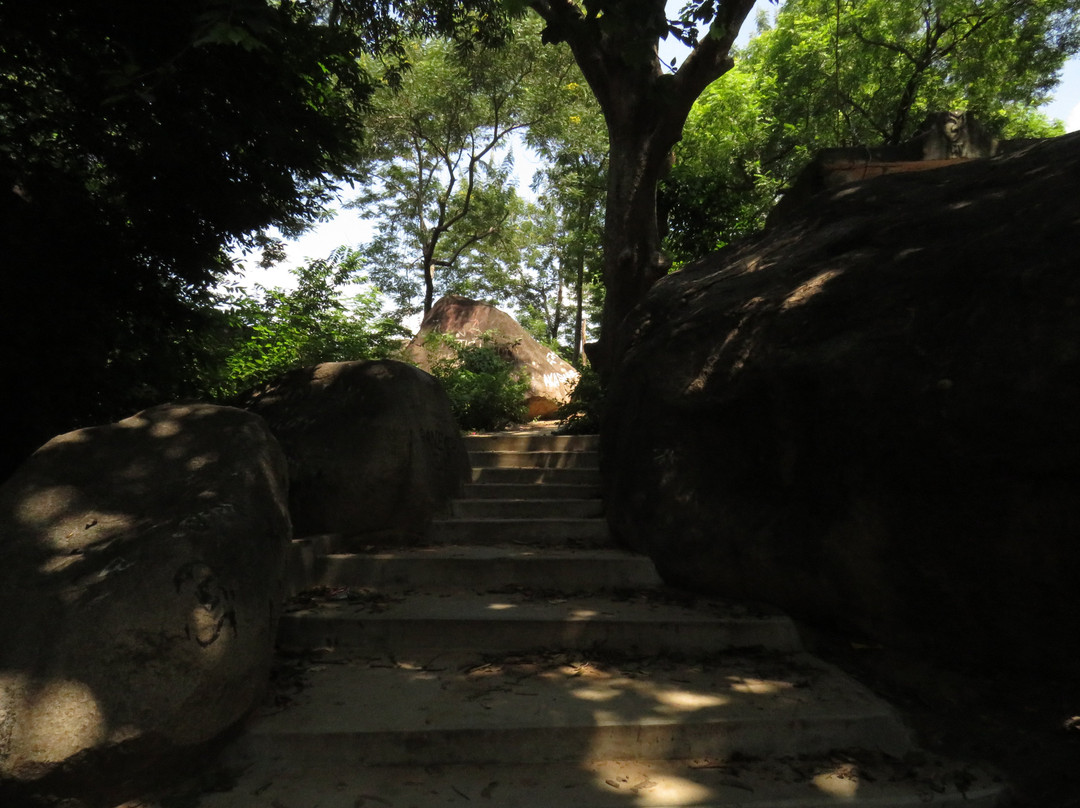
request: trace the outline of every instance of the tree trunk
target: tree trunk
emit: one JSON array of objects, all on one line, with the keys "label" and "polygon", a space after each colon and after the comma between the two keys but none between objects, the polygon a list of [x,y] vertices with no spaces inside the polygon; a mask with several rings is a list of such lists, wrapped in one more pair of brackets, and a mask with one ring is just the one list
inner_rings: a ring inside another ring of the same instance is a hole
[{"label": "tree trunk", "polygon": [[707,35],[700,39],[674,75],[664,75],[657,53],[658,39],[669,31],[664,2],[657,0],[632,4],[605,4],[606,17],[593,7],[582,8],[569,0],[532,0],[531,7],[549,23],[543,34],[549,42],[567,41],[603,112],[609,136],[607,205],[603,243],[604,253],[603,278],[606,289],[600,340],[587,348],[588,357],[604,382],[611,376],[617,357],[620,329],[625,317],[669,267],[661,252],[657,217],[656,188],[693,103],[707,85],[731,68],[730,48],[755,0],[723,0],[711,5],[715,12]]},{"label": "tree trunk", "polygon": [[423,313],[425,318],[433,306],[434,288],[434,278],[436,266],[434,262],[434,258],[425,251],[424,260],[424,270],[425,292]]},{"label": "tree trunk", "polygon": [[561,265],[557,276],[558,280],[556,301],[555,308],[552,320],[548,327],[548,338],[553,342],[557,342],[560,330],[562,326],[563,310],[563,297],[562,268]]},{"label": "tree trunk", "polygon": [[576,308],[574,354],[576,360],[580,365],[584,357],[585,325],[584,314],[584,288],[585,258],[583,249],[577,248],[574,255],[576,267],[575,292],[575,302]]},{"label": "tree trunk", "polygon": [[612,365],[618,330],[627,315],[657,280],[665,275],[671,262],[660,251],[656,195],[657,185],[668,164],[668,156],[675,141],[668,142],[651,131],[612,135],[603,245],[603,276],[606,292],[601,322],[601,340],[594,344],[590,360],[605,378]]}]

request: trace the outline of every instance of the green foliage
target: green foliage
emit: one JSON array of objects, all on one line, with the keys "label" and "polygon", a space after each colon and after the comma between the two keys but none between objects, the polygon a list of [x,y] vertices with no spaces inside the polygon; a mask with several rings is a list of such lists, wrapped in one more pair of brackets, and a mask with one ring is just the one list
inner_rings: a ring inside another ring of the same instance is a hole
[{"label": "green foliage", "polygon": [[0,254],[9,268],[0,302],[0,339],[6,350],[5,371],[22,381],[0,436],[0,476],[49,436],[74,427],[113,419],[148,405],[198,392],[216,374],[220,320],[211,291],[229,271],[228,248],[275,246],[261,232],[272,225],[291,236],[318,217],[339,179],[350,177],[373,80],[356,56],[376,52],[395,62],[405,35],[455,34],[464,48],[505,38],[507,20],[497,0],[437,0],[427,3],[307,0],[39,0],[0,0]]},{"label": "green foliage", "polygon": [[408,335],[399,323],[381,315],[377,290],[372,288],[345,299],[339,288],[354,279],[356,270],[355,257],[345,250],[339,250],[328,258],[291,270],[299,283],[294,291],[257,287],[257,295],[234,291],[226,295],[222,303],[228,319],[228,328],[220,378],[210,391],[214,397],[227,399],[294,369],[324,362],[385,358]]},{"label": "green foliage", "polygon": [[665,245],[677,264],[720,248],[729,242],[760,229],[783,180],[774,170],[776,162],[771,153],[767,110],[759,81],[748,62],[741,60],[736,67],[708,88],[691,111],[671,172],[661,185],[659,202],[668,215],[669,229]]},{"label": "green foliage", "polygon": [[461,428],[469,430],[500,430],[511,424],[523,422],[527,417],[528,380],[509,360],[506,346],[499,346],[492,334],[484,334],[478,344],[464,344],[451,335],[431,333],[428,338],[427,347],[434,354],[439,348],[450,349],[451,356],[433,361],[432,372],[442,383],[450,399],[453,412]]},{"label": "green foliage", "polygon": [[557,431],[562,434],[599,434],[604,405],[604,390],[599,375],[589,366],[580,369],[581,375],[569,401],[557,410],[556,415],[560,423]]},{"label": "green foliage", "polygon": [[513,222],[523,207],[511,182],[512,161],[507,151],[511,137],[548,113],[557,99],[555,88],[570,63],[555,52],[542,49],[534,32],[517,37],[500,50],[464,51],[445,40],[429,39],[410,43],[406,48],[411,68],[394,84],[387,83],[373,99],[373,113],[368,117],[369,138],[360,168],[369,181],[365,192],[351,204],[377,223],[377,237],[362,250],[373,281],[394,301],[401,316],[430,309],[436,297],[451,291],[476,295],[467,280],[481,276],[506,257]]},{"label": "green foliage", "polygon": [[5,372],[21,381],[0,440],[0,466],[16,461],[55,433],[124,416],[142,407],[195,393],[214,363],[214,344],[204,336],[219,327],[210,291],[229,269],[224,247],[249,242],[251,233],[274,223],[289,231],[311,219],[329,190],[329,176],[348,172],[370,83],[352,59],[332,58],[350,47],[351,38],[315,23],[291,5],[251,0],[181,0],[165,3],[45,0],[31,3],[0,0],[0,253],[8,270],[0,303],[0,340],[6,346]]},{"label": "green foliage", "polygon": [[662,199],[671,212],[671,229],[665,245],[678,262],[690,260],[760,228],[777,195],[821,148],[898,143],[910,139],[929,112],[968,109],[995,134],[1008,139],[1059,134],[1061,129],[1036,111],[1056,84],[1063,61],[1080,48],[1080,13],[1072,0],[941,0],[899,5],[881,0],[785,0],[772,24],[762,17],[757,34],[732,70],[706,90],[691,113],[672,171],[664,184]]},{"label": "green foliage", "polygon": [[[572,317],[562,315],[561,294],[553,316],[546,316],[549,339],[563,337],[571,347],[571,360],[577,364],[583,362],[585,337],[591,325],[594,338],[604,298],[602,275],[602,250],[609,144],[607,134],[597,102],[582,81],[570,81],[561,88],[564,98],[562,114],[544,119],[541,125],[531,127],[528,134],[529,144],[548,160],[548,165],[534,180],[534,189],[540,193],[540,207],[552,220],[551,235],[544,240],[546,264],[557,278],[559,292],[564,287],[570,291]],[[552,308],[545,306],[545,314]]]}]

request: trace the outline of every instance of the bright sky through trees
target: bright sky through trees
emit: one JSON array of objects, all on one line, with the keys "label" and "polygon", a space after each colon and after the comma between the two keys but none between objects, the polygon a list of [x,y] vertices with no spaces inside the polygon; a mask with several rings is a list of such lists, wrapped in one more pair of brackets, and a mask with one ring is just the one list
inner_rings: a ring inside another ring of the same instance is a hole
[{"label": "bright sky through trees", "polygon": [[[356,245],[371,239],[373,230],[372,223],[362,220],[360,211],[340,209],[338,215],[331,220],[318,226],[286,245],[287,259],[271,269],[262,269],[257,266],[257,257],[249,258],[243,280],[244,285],[250,287],[257,283],[269,287],[277,286],[289,288],[295,283],[288,270],[310,259],[325,258],[335,249],[343,245]],[[1075,58],[1066,63],[1061,82],[1056,91],[1052,102],[1041,108],[1049,117],[1064,120],[1068,132],[1080,130],[1080,58]],[[519,142],[514,145],[515,168],[519,191],[526,196],[531,196],[529,185],[539,164],[535,155]],[[759,0],[748,18],[736,43],[741,47],[745,46],[754,30],[759,9],[775,14],[776,6],[767,0]],[[662,44],[661,58],[670,59],[673,55],[680,59],[686,48],[670,38]],[[676,17],[683,0],[668,3],[668,15]],[[344,199],[353,198],[355,193],[345,188]]]}]

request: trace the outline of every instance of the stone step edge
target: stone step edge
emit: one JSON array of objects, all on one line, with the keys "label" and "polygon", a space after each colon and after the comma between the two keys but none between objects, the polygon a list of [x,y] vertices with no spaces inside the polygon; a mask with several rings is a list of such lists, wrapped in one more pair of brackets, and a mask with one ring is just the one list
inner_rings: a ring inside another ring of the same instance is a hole
[{"label": "stone step edge", "polygon": [[432,525],[452,524],[457,525],[474,523],[513,526],[526,524],[531,525],[547,525],[551,526],[566,525],[592,525],[606,521],[606,517],[601,515],[592,517],[460,517],[444,515],[438,515],[432,521]]},{"label": "stone step edge", "polygon": [[318,804],[327,808],[349,808],[392,805],[438,808],[472,802],[489,805],[527,805],[531,808],[565,808],[569,803],[582,808],[624,808],[632,799],[653,808],[724,808],[739,804],[748,808],[833,808],[840,803],[854,808],[913,808],[925,805],[989,808],[999,804],[1005,787],[994,773],[936,758],[914,763],[901,760],[881,760],[856,749],[844,753],[808,759],[779,758],[767,760],[740,759],[644,760],[615,760],[565,764],[455,764],[436,767],[400,766],[357,766],[347,770],[314,768],[295,773],[281,767],[261,768],[242,760],[230,761],[242,774],[230,791],[207,794],[202,808],[247,808],[252,795],[257,794],[269,804]]},{"label": "stone step edge", "polygon": [[[539,500],[558,501],[565,499],[586,499],[593,502],[602,498],[602,489],[599,483],[554,483],[550,482],[530,483],[507,483],[487,481],[477,481],[464,484],[463,498],[477,499],[490,498],[509,498],[533,501]],[[501,493],[515,493],[513,497],[475,496],[493,490]],[[515,496],[519,493],[527,496]]]}]

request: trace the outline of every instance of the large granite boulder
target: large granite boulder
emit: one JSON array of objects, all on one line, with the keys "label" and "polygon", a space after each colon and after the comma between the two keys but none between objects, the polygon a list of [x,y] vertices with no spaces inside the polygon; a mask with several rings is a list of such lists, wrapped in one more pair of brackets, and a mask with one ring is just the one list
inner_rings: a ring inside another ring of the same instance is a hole
[{"label": "large granite boulder", "polygon": [[453,496],[459,494],[470,470],[467,453],[447,397],[439,382],[421,369],[402,362],[387,360],[326,363],[290,372],[249,395],[243,406],[264,418],[284,449],[289,463],[291,516],[297,537],[329,533],[365,536],[368,540],[413,543],[425,535],[435,514],[443,510]]},{"label": "large granite boulder", "polygon": [[608,395],[611,406],[603,436],[607,507],[614,533],[627,545],[648,551],[667,581],[721,595],[770,601],[803,618],[863,632],[882,642],[1009,664],[1080,667],[1075,642],[1080,633],[1080,223],[1080,138],[1080,133],[1047,141],[1013,154],[914,174],[889,176],[825,193],[794,217],[757,238],[702,259],[657,284],[623,330],[625,354]]},{"label": "large granite boulder", "polygon": [[282,590],[285,550],[290,537],[284,457],[262,419],[237,409],[204,405],[166,405],[147,410],[115,424],[79,430],[52,439],[27,460],[0,489],[0,803],[16,805],[32,791],[79,797],[121,795],[126,783],[161,773],[160,769],[216,740],[260,701],[268,680]]},{"label": "large granite boulder", "polygon": [[437,301],[425,317],[416,336],[404,347],[404,358],[430,371],[434,360],[449,358],[452,354],[449,348],[431,340],[431,334],[448,334],[465,344],[476,344],[488,336],[514,366],[524,373],[529,380],[528,415],[533,419],[550,416],[563,404],[568,402],[580,375],[574,367],[535,339],[509,315],[490,305],[456,295],[448,295]]}]

